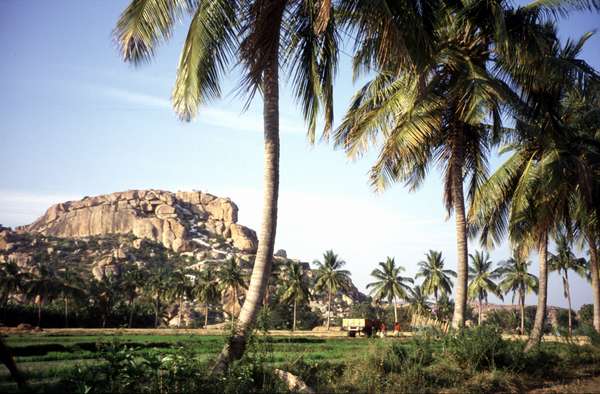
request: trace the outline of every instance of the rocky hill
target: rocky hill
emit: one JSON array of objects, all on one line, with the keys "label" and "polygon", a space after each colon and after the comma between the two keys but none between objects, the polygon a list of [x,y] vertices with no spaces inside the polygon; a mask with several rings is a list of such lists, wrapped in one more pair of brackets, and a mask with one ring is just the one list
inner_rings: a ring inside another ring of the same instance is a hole
[{"label": "rocky hill", "polygon": [[[11,260],[17,262],[22,267],[27,267],[32,261],[34,256],[42,253],[81,268],[100,281],[109,273],[118,275],[123,264],[133,262],[140,266],[159,256],[164,256],[165,264],[182,263],[191,268],[202,268],[209,262],[213,267],[232,257],[236,257],[248,272],[252,267],[258,242],[255,231],[238,223],[238,206],[229,199],[198,191],[172,193],[160,190],[131,190],[61,203],[52,206],[34,223],[13,230],[0,227],[0,263]],[[353,303],[363,301],[367,298],[353,286],[347,295],[338,294],[333,307],[336,316],[342,315]],[[324,311],[327,302],[317,294],[310,307]],[[275,259],[280,262],[289,258],[283,250],[276,253]],[[223,310],[239,310],[239,304],[227,306],[224,293]],[[308,271],[310,281],[315,279],[308,263],[302,263]]]},{"label": "rocky hill", "polygon": [[258,244],[255,231],[237,223],[238,206],[229,199],[197,191],[175,193],[159,190],[131,190],[92,197],[86,197],[81,200],[56,204],[49,208],[44,215],[30,225],[19,227],[17,231],[23,233],[33,233],[64,238],[81,238],[114,234],[124,235],[130,234],[139,239],[148,239],[159,243],[175,252],[186,253],[200,260],[208,258],[221,258],[229,254],[251,255],[255,253]]}]

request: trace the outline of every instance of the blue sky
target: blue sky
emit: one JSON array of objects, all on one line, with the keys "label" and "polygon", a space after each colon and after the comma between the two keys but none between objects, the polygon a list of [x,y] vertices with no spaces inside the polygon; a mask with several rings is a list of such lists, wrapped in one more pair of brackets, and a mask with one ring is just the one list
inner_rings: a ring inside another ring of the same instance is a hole
[{"label": "blue sky", "polygon": [[[224,97],[201,110],[196,121],[181,123],[170,109],[169,99],[180,49],[186,33],[185,23],[178,27],[171,41],[161,47],[154,62],[137,69],[122,62],[111,38],[111,30],[128,1],[38,1],[4,0],[0,2],[0,116],[0,223],[11,226],[30,223],[52,203],[86,196],[138,188],[157,188],[175,191],[197,189],[232,198],[240,207],[240,222],[256,229],[260,222],[262,175],[262,125],[260,100],[256,100],[247,112],[242,113],[240,100],[230,93],[238,81],[234,71],[225,82]],[[282,125],[281,190],[277,248],[285,248],[290,256],[309,261],[319,258],[326,249],[334,249],[348,264],[356,284],[363,290],[376,263],[392,255],[412,275],[427,249],[442,250],[448,266],[455,267],[454,219],[447,220],[441,202],[442,190],[438,173],[434,170],[419,192],[410,193],[399,184],[383,194],[375,195],[368,186],[366,174],[373,155],[354,163],[327,144],[308,145],[300,112],[288,93],[290,89],[283,80],[281,104]],[[335,89],[336,120],[340,119],[357,85],[352,83],[348,57],[343,55]],[[559,23],[562,37],[575,37],[600,27],[599,15],[578,14]],[[600,35],[589,39],[583,57],[600,70]],[[590,286],[583,280],[573,279],[575,306],[591,302]],[[550,303],[564,305],[558,277],[552,273]],[[496,261],[508,257],[508,247],[504,245],[491,253]]]}]

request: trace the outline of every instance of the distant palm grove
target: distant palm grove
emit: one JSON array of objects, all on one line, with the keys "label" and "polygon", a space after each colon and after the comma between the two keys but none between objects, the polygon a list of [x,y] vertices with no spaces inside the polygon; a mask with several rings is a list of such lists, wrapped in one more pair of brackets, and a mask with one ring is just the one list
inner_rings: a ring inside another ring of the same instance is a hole
[{"label": "distant palm grove", "polygon": [[[507,0],[215,0],[132,0],[118,19],[113,34],[123,61],[139,66],[157,56],[160,44],[170,39],[178,20],[189,21],[171,96],[174,110],[183,122],[200,115],[197,108],[221,97],[223,79],[240,76],[236,92],[248,101],[262,98],[264,129],[263,219],[258,232],[258,249],[253,262],[230,261],[218,267],[190,270],[184,265],[168,268],[157,260],[146,273],[131,265],[122,273],[82,286],[66,262],[50,265],[42,253],[26,273],[13,263],[2,264],[1,299],[4,311],[14,307],[10,300],[17,295],[34,305],[37,324],[42,324],[49,307],[60,309],[67,326],[86,316],[91,325],[160,326],[168,308],[194,301],[205,306],[199,326],[229,319],[233,330],[217,360],[214,371],[222,371],[242,356],[256,322],[271,321],[271,327],[292,329],[341,324],[332,302],[348,291],[350,275],[341,257],[329,250],[315,263],[314,278],[300,262],[274,263],[280,176],[280,161],[279,92],[282,85],[291,91],[307,124],[307,139],[312,144],[319,136],[352,159],[375,157],[368,178],[374,192],[402,186],[416,192],[435,167],[441,174],[442,204],[455,221],[457,262],[446,262],[442,251],[424,251],[423,261],[405,261],[381,251],[381,262],[360,262],[373,267],[369,301],[353,306],[350,314],[408,325],[410,314],[426,315],[449,323],[458,332],[468,324],[497,324],[511,332],[528,335],[527,350],[537,346],[548,329],[548,292],[560,290],[571,305],[570,279],[576,274],[589,281],[592,303],[576,315],[569,309],[562,329],[568,336],[586,324],[600,333],[600,281],[598,254],[600,243],[600,74],[580,56],[593,32],[561,41],[557,31],[557,19],[576,11],[598,12],[600,5],[596,0],[539,0],[520,7]],[[342,54],[351,56],[353,77],[368,80],[356,92],[339,122],[334,121],[334,84]],[[506,240],[513,254],[494,263],[487,253]],[[517,307],[489,312],[489,296],[513,301]],[[308,306],[315,295],[326,299],[327,310],[316,312]],[[548,276],[553,270],[561,277],[562,288],[548,289]],[[537,306],[527,308],[525,298],[536,293]],[[406,276],[404,266],[417,266],[416,277]],[[490,169],[490,158],[499,154],[502,164]],[[530,257],[537,259],[537,272],[530,272]],[[478,250],[470,250],[468,240],[479,242]],[[229,301],[217,311],[220,296]]]},{"label": "distant palm grove", "polygon": [[[33,325],[48,327],[155,328],[169,326],[177,328],[222,327],[218,324],[234,324],[240,309],[235,309],[248,290],[248,263],[231,258],[224,263],[196,268],[194,260],[169,257],[150,248],[150,262],[142,267],[134,262],[122,266],[119,273],[106,272],[101,278],[96,278],[70,261],[61,261],[54,255],[37,253],[30,268],[24,269],[12,260],[0,265],[0,297],[3,321],[10,325],[28,322]],[[328,331],[333,323],[339,327],[342,317],[358,317],[379,320],[391,328],[397,322],[404,331],[414,329],[410,325],[413,315],[445,321],[451,318],[454,306],[451,296],[456,272],[446,268],[442,252],[429,250],[417,264],[419,268],[414,278],[400,275],[406,270],[391,257],[387,257],[371,274],[373,281],[367,285],[371,297],[361,302],[350,302],[349,308],[340,314],[333,311],[334,300],[347,295],[351,285],[351,273],[341,268],[346,264],[333,250],[324,252],[322,261],[315,260],[313,273],[307,270],[307,264],[293,260],[279,259],[273,270],[260,314],[261,325],[273,329],[312,329],[321,325]],[[538,278],[527,270],[532,262],[512,257],[495,265],[484,251],[477,251],[470,255],[468,293],[471,306],[467,308],[467,322],[474,325],[491,324],[500,326],[506,332],[524,334],[531,329],[536,308],[525,306],[525,295],[538,292]],[[561,233],[555,254],[551,254],[550,266],[562,276],[565,297],[569,297],[569,273],[576,273],[590,279],[588,272],[589,261],[573,254],[570,243]],[[545,332],[572,336],[574,325],[579,333],[592,325],[592,305],[585,305],[577,314],[570,309],[559,308],[544,328]],[[502,308],[495,305],[484,313],[489,293],[501,300],[507,295],[518,301],[513,307]],[[323,312],[311,306],[311,301],[321,298],[327,307]]]}]

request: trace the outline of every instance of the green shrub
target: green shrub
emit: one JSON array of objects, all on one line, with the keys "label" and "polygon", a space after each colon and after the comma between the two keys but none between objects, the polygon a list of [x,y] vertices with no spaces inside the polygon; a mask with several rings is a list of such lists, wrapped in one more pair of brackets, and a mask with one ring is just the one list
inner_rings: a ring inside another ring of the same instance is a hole
[{"label": "green shrub", "polygon": [[444,338],[443,343],[444,351],[445,355],[457,362],[460,366],[474,370],[491,369],[496,367],[496,362],[499,357],[506,354],[506,342],[502,339],[500,329],[496,327],[486,326],[482,326],[471,329],[465,329],[458,332],[450,334]]},{"label": "green shrub", "polygon": [[593,326],[593,304],[585,304],[580,307],[580,308],[577,314],[578,316],[579,321],[582,325]]}]

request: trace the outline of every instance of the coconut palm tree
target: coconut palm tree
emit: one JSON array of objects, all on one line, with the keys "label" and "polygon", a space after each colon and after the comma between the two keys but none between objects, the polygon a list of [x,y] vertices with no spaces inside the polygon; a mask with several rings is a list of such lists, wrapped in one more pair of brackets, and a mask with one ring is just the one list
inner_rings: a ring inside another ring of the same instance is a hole
[{"label": "coconut palm tree", "polygon": [[100,315],[102,328],[105,328],[109,322],[115,305],[119,297],[120,287],[118,276],[112,273],[108,273],[108,274],[99,279],[93,279],[89,285],[89,294],[92,302],[97,309]]},{"label": "coconut palm tree", "polygon": [[572,240],[563,232],[559,232],[555,238],[556,246],[556,255],[549,253],[548,265],[550,272],[554,271],[562,276],[563,288],[563,292],[568,304],[568,332],[571,337],[572,334],[572,323],[571,294],[568,273],[570,270],[585,278],[587,275],[587,261],[582,258],[577,258],[574,254],[571,249]]},{"label": "coconut palm tree", "polygon": [[64,305],[65,323],[65,327],[69,326],[69,302],[72,298],[75,300],[84,298],[86,294],[84,290],[81,276],[67,263],[57,270],[57,274],[62,284],[60,291],[60,296],[63,300]]},{"label": "coconut palm tree", "polygon": [[162,303],[170,288],[170,279],[173,269],[162,261],[155,261],[147,267],[148,271],[148,276],[143,286],[143,290],[152,303],[155,314],[155,320],[154,324],[155,328],[158,328],[161,322],[161,312],[163,307]]},{"label": "coconut palm tree", "polygon": [[178,322],[177,327],[180,328],[183,315],[183,306],[185,298],[190,296],[191,286],[190,280],[188,276],[189,274],[186,270],[182,269],[177,269],[171,274],[170,281],[170,287],[168,291],[168,295],[170,296],[173,301],[177,302],[178,306]]},{"label": "coconut palm tree", "polygon": [[25,286],[30,276],[28,272],[22,270],[15,261],[10,260],[0,265],[0,305],[5,308],[10,298],[20,292],[23,293],[25,289]]},{"label": "coconut palm tree", "polygon": [[412,288],[410,295],[408,299],[409,308],[412,314],[415,314],[424,316],[428,314],[431,310],[431,306],[428,300],[428,296],[424,293],[422,287],[419,285],[417,285]]},{"label": "coconut palm tree", "polygon": [[135,305],[135,300],[138,296],[144,282],[144,272],[135,265],[129,264],[124,267],[119,277],[121,289],[127,299],[129,313],[128,324],[128,328],[131,328],[133,324],[133,316]]},{"label": "coconut palm tree", "polygon": [[[459,13],[441,1],[439,6],[425,11],[424,20],[410,25],[417,35],[422,33],[420,54],[415,48],[404,48],[402,43],[391,43],[385,64],[377,63],[375,68],[381,71],[356,94],[344,119],[335,134],[336,143],[344,148],[350,157],[362,156],[370,145],[376,144],[379,150],[378,157],[371,171],[371,183],[376,190],[384,190],[397,181],[404,183],[412,190],[418,189],[433,163],[440,165],[444,179],[444,204],[449,214],[454,213],[456,222],[457,250],[457,267],[456,304],[453,320],[453,327],[463,327],[466,303],[468,252],[464,189],[465,178],[469,177],[469,196],[473,195],[477,187],[487,174],[487,157],[490,146],[491,130],[500,130],[500,104],[514,99],[514,94],[500,76],[494,74],[487,66],[491,59],[491,38],[475,24],[466,23]],[[362,65],[375,55],[359,51],[355,64]],[[489,118],[495,120],[492,128],[486,123]],[[407,13],[403,7],[397,6],[398,13]],[[405,15],[393,15],[404,22]],[[406,8],[412,11],[417,5]],[[394,26],[398,29],[407,27]]]},{"label": "coconut palm tree", "polygon": [[287,265],[282,270],[281,284],[282,286],[280,300],[285,303],[293,303],[293,318],[292,331],[296,331],[297,315],[297,304],[300,302],[307,302],[310,298],[310,294],[308,280],[300,262],[289,261]]},{"label": "coconut palm tree", "polygon": [[[599,267],[600,233],[599,223],[596,218],[600,217],[600,208],[594,209],[590,209],[580,200],[574,204],[574,214],[576,218],[576,228],[579,230],[577,236],[583,248],[587,246],[589,257],[589,279],[591,283],[593,300],[593,328],[600,334],[600,271]],[[597,176],[594,189],[596,189],[594,201],[600,201],[600,183],[598,180],[600,176]],[[600,166],[596,172],[600,175]],[[598,110],[598,116],[600,120],[600,110]]]},{"label": "coconut palm tree", "polygon": [[36,303],[38,308],[38,326],[41,326],[42,313],[43,305],[61,296],[64,286],[64,284],[58,275],[57,271],[54,266],[50,261],[50,256],[43,254],[34,257],[33,266],[31,271],[31,275],[25,286],[25,292],[26,298]]},{"label": "coconut palm tree", "polygon": [[397,299],[407,300],[411,290],[410,286],[406,283],[413,283],[413,279],[409,277],[404,277],[400,275],[405,269],[401,266],[396,266],[394,258],[388,256],[386,261],[378,263],[380,268],[373,270],[371,274],[377,281],[367,284],[367,289],[371,288],[370,294],[378,301],[383,299],[387,299],[389,305],[393,305],[394,311],[395,322],[398,322]]},{"label": "coconut palm tree", "polygon": [[179,62],[176,80],[172,95],[174,109],[183,120],[190,120],[196,115],[198,106],[221,96],[221,78],[235,65],[241,74],[240,91],[246,93],[248,104],[258,91],[263,102],[264,142],[264,181],[263,218],[250,288],[241,311],[236,334],[231,337],[218,360],[214,371],[222,372],[232,360],[241,357],[244,351],[247,333],[255,320],[269,279],[276,233],[279,179],[279,72],[282,67],[291,78],[292,90],[299,102],[308,125],[309,140],[314,141],[317,117],[322,109],[325,116],[324,137],[329,133],[333,120],[333,84],[337,61],[337,36],[332,2],[328,0],[309,1],[263,0],[244,1],[238,0],[197,1],[181,0],[133,0],[120,16],[114,34],[125,61],[139,64],[151,59],[160,43],[170,38],[174,25],[184,14],[192,17]]},{"label": "coconut palm tree", "polygon": [[209,306],[218,302],[221,294],[218,279],[213,270],[211,269],[204,269],[199,274],[192,290],[193,296],[205,305],[205,318],[204,327],[206,328],[208,324]]},{"label": "coconut palm tree", "polygon": [[572,206],[574,220],[573,227],[575,238],[579,241],[581,249],[587,248],[589,255],[589,274],[592,287],[594,316],[593,325],[596,331],[600,333],[600,275],[598,253],[600,245],[600,199],[600,134],[599,130],[600,120],[600,86],[596,83],[591,83],[571,92],[568,96],[569,102],[568,106],[572,109],[570,116],[573,127],[589,139],[588,151],[586,155],[586,168],[591,175],[589,186],[589,194],[591,198],[587,201],[582,198],[576,200]]},{"label": "coconut palm tree", "polygon": [[444,269],[444,260],[441,252],[432,250],[430,250],[426,255],[426,259],[418,263],[419,269],[415,277],[416,279],[420,278],[424,279],[421,287],[427,296],[433,294],[437,309],[438,303],[438,296],[441,294],[450,294],[452,290],[453,284],[451,278],[452,277],[456,278],[456,272],[448,269]]},{"label": "coconut palm tree", "polygon": [[533,292],[537,294],[539,285],[538,277],[528,272],[531,262],[524,259],[516,252],[513,257],[499,263],[501,275],[501,280],[498,285],[500,289],[504,294],[513,293],[512,300],[513,305],[517,294],[520,312],[520,334],[525,336],[525,298],[528,293]]},{"label": "coconut palm tree", "polygon": [[232,302],[231,319],[232,324],[235,320],[235,316],[234,312],[236,304],[239,302],[239,297],[241,289],[248,289],[241,266],[238,263],[234,257],[225,260],[227,261],[221,266],[217,272],[217,275],[222,291],[228,291],[232,296],[233,304]]},{"label": "coconut palm tree", "polygon": [[277,258],[273,260],[271,272],[268,284],[265,291],[265,295],[263,301],[263,306],[268,306],[271,300],[271,295],[277,292],[277,288],[279,284],[281,275],[287,264],[289,264],[291,260]]},{"label": "coconut palm tree", "polygon": [[593,206],[588,192],[590,181],[593,177],[589,170],[588,156],[590,146],[588,138],[580,133],[572,114],[578,110],[570,105],[569,95],[597,78],[596,72],[578,56],[589,34],[574,42],[569,40],[563,46],[557,39],[547,50],[541,58],[530,62],[527,68],[537,70],[534,79],[515,74],[515,80],[524,79],[523,88],[528,104],[518,112],[512,141],[501,152],[514,152],[504,164],[484,183],[475,197],[471,209],[472,223],[481,230],[482,242],[489,247],[500,241],[507,229],[511,242],[521,245],[521,254],[534,248],[538,249],[539,265],[539,289],[536,316],[527,349],[528,351],[541,340],[546,311],[547,295],[547,248],[549,236],[556,232],[561,223],[571,223],[573,202],[580,200],[587,201],[588,208]]},{"label": "coconut palm tree", "polygon": [[342,260],[331,250],[324,252],[323,258],[323,262],[316,260],[312,263],[317,266],[316,275],[315,290],[319,292],[326,290],[328,295],[327,310],[327,321],[326,325],[328,330],[330,329],[331,309],[332,296],[339,291],[346,291],[350,285],[350,271],[341,269],[347,263]]},{"label": "coconut palm tree", "polygon": [[469,284],[468,291],[469,299],[478,301],[478,324],[481,325],[482,319],[482,301],[488,302],[488,293],[492,293],[502,300],[503,296],[498,285],[493,281],[500,278],[502,271],[498,268],[492,270],[493,263],[489,258],[489,253],[481,251],[476,251],[475,254],[470,254],[471,263],[469,267]]}]

